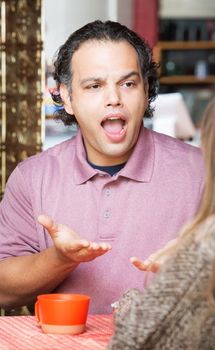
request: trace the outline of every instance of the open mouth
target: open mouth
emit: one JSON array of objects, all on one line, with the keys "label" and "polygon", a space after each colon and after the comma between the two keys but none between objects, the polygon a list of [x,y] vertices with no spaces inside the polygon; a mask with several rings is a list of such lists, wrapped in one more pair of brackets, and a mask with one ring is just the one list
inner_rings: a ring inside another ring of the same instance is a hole
[{"label": "open mouth", "polygon": [[101,125],[107,134],[111,135],[120,135],[124,133],[125,129],[126,122],[125,119],[120,116],[116,115],[117,116],[109,116],[102,121]]}]

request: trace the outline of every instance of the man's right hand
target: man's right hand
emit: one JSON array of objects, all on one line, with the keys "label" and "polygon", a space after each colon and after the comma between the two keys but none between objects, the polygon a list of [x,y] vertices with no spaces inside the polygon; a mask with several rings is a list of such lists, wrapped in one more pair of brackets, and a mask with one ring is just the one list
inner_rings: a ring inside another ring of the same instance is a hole
[{"label": "man's right hand", "polygon": [[13,256],[0,260],[0,280],[5,282],[0,284],[0,306],[6,309],[10,309],[18,306],[30,304],[35,302],[37,295],[51,292],[57,288],[80,263],[90,261],[108,252],[111,248],[110,244],[104,243],[89,242],[80,238],[76,233],[67,226],[55,223],[49,216],[41,215],[38,218],[39,223],[49,232],[54,244],[52,246],[37,253],[18,256]]},{"label": "man's right hand", "polygon": [[40,215],[38,218],[38,222],[48,231],[61,258],[62,259],[68,262],[69,260],[71,263],[78,264],[84,262],[90,261],[106,253],[111,249],[111,245],[107,243],[90,242],[86,240],[80,238],[78,234],[67,226],[65,225],[55,223],[49,216],[45,215]]}]

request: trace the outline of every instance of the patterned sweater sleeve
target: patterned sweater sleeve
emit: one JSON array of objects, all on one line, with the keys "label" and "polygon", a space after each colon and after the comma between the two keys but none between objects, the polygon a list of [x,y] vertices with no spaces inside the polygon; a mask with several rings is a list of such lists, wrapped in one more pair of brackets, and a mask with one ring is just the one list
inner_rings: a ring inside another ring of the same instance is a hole
[{"label": "patterned sweater sleeve", "polygon": [[200,226],[198,230],[185,239],[171,259],[162,268],[146,291],[142,293],[135,290],[129,290],[119,302],[119,310],[115,316],[115,333],[108,346],[108,350],[125,350],[129,349],[160,350],[178,350],[213,349],[215,342],[215,308],[209,304],[207,294],[209,283],[214,272],[215,246],[215,219],[213,215],[204,223]]}]

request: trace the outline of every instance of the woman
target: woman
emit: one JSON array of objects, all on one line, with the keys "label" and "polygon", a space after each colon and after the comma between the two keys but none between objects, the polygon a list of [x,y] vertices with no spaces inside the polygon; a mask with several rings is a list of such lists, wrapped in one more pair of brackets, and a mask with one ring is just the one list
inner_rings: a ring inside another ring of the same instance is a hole
[{"label": "woman", "polygon": [[147,350],[166,349],[176,350],[215,349],[215,343],[215,152],[215,96],[206,109],[202,124],[202,146],[207,174],[204,192],[201,205],[197,214],[191,224],[184,228],[177,241],[172,243],[161,252],[150,257],[149,261],[142,262],[134,258],[133,262],[139,269],[156,271],[161,263],[162,266],[148,289],[143,293],[136,290],[129,290],[120,301],[115,316],[115,333],[110,342],[108,348],[112,350],[141,349]]}]

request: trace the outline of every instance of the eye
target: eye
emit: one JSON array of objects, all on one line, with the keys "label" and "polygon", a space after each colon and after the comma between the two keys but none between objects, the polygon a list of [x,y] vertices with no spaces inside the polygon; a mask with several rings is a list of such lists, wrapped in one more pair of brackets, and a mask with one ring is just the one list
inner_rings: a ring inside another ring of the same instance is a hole
[{"label": "eye", "polygon": [[96,90],[100,88],[100,84],[96,83],[86,86],[86,89],[91,90]]},{"label": "eye", "polygon": [[122,85],[127,88],[131,88],[131,87],[135,86],[135,82],[133,81],[125,81],[125,83],[124,81]]}]

